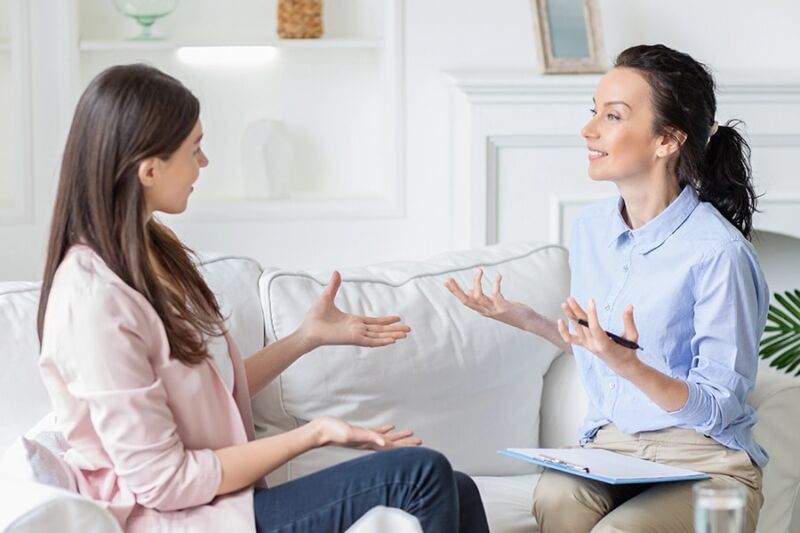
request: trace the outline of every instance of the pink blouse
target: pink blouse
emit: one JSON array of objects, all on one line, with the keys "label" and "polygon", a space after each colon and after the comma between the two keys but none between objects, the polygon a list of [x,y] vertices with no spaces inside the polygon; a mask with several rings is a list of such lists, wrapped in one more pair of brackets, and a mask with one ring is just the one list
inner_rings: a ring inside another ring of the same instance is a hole
[{"label": "pink blouse", "polygon": [[116,516],[125,531],[255,531],[252,487],[222,497],[215,496],[221,480],[221,464],[213,450],[244,443],[255,438],[244,364],[232,338],[225,335],[234,369],[234,387],[231,395],[211,357],[199,365],[188,366],[172,358],[162,321],[146,299],[116,276],[87,245],[72,246],[56,272],[46,312],[40,363],[42,376],[56,413],[59,427],[71,447],[64,458],[76,476],[80,493],[103,504]]}]

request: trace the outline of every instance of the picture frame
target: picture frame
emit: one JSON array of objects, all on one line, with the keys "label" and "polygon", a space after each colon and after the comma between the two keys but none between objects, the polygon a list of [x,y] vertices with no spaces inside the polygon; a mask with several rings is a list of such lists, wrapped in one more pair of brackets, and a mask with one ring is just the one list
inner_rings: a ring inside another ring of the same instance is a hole
[{"label": "picture frame", "polygon": [[606,71],[605,52],[597,0],[530,0],[533,17],[534,32],[538,41],[538,51],[540,67],[543,74],[562,74],[601,73]]}]

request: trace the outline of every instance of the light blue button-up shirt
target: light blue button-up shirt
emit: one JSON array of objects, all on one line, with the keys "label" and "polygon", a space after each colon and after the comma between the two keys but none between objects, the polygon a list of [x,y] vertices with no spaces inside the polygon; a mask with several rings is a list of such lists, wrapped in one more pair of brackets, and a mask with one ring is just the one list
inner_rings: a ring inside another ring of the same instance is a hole
[{"label": "light blue button-up shirt", "polygon": [[621,216],[622,199],[618,197],[597,203],[585,209],[575,224],[570,255],[572,294],[585,309],[591,297],[596,301],[600,323],[606,331],[623,333],[622,312],[629,303],[634,305],[634,318],[639,334],[639,359],[663,373],[687,382],[689,393],[687,403],[674,413],[663,410],[633,384],[615,374],[600,359],[579,345],[572,348],[591,404],[579,439],[582,444],[593,439],[599,427],[611,422],[626,434],[674,427],[694,429],[733,449],[745,450],[756,464],[763,467],[769,459],[764,449],[754,441],[752,429],[758,417],[747,399],[755,383],[760,338],[766,322],[769,293],[753,247],[710,203],[700,202],[694,189],[686,186],[676,200],[655,218],[636,230],[631,230]]}]

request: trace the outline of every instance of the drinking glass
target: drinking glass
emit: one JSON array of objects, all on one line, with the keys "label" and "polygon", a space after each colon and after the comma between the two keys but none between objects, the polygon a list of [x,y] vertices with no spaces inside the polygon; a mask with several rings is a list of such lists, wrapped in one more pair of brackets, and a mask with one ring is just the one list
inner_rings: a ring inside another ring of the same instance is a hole
[{"label": "drinking glass", "polygon": [[710,481],[697,483],[693,488],[694,502],[694,525],[696,533],[744,533],[746,507],[746,495],[744,487],[723,485]]}]

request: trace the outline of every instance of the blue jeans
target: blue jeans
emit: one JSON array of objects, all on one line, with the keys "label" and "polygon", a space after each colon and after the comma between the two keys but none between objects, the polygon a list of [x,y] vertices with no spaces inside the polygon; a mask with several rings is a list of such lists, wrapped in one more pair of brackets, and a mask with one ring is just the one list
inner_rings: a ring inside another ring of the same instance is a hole
[{"label": "blue jeans", "polygon": [[482,501],[476,485],[467,475],[453,471],[446,457],[440,453],[426,448],[408,447],[378,452],[355,459],[268,489],[256,489],[254,496],[256,522],[259,533],[276,532],[335,532],[344,531],[370,509],[378,505],[401,509],[415,516],[419,521],[425,533],[474,532],[489,532]]}]

